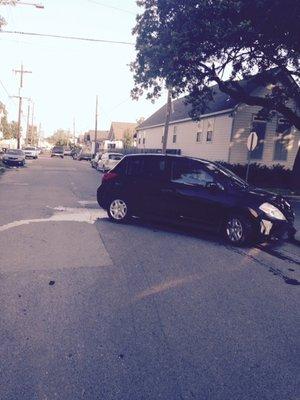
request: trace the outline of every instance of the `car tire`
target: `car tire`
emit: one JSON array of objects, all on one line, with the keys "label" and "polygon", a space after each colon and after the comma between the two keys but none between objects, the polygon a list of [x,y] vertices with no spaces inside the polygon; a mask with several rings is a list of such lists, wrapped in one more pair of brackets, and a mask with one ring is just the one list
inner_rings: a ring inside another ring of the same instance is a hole
[{"label": "car tire", "polygon": [[238,214],[231,214],[228,218],[227,216],[224,226],[224,236],[226,241],[231,244],[237,246],[241,246],[249,244],[253,241],[254,237],[254,229],[253,225],[249,219],[242,215]]},{"label": "car tire", "polygon": [[128,201],[120,198],[114,198],[109,201],[109,202],[107,210],[108,215],[111,220],[118,223],[123,223],[127,222],[130,218],[129,208]]}]

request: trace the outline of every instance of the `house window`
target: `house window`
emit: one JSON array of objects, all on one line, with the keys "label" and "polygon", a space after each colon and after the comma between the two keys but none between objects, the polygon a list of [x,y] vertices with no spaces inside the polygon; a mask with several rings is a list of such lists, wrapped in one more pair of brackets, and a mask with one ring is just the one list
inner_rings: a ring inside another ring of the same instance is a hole
[{"label": "house window", "polygon": [[146,140],[147,139],[143,138],[143,145],[145,145]]},{"label": "house window", "polygon": [[288,121],[281,118],[281,119],[278,120],[275,140],[274,155],[274,160],[279,161],[286,161],[287,159],[290,142],[291,125]]},{"label": "house window", "polygon": [[211,131],[207,131],[206,138],[206,142],[212,142],[213,134],[213,132]]},{"label": "house window", "polygon": [[176,143],[177,139],[177,135],[175,134],[173,134],[173,143]]},{"label": "house window", "polygon": [[141,144],[141,138],[138,139],[138,144]]},{"label": "house window", "polygon": [[201,142],[201,140],[202,132],[197,132],[196,135],[196,142]]},{"label": "house window", "polygon": [[251,131],[256,133],[258,137],[258,143],[256,148],[252,151],[250,155],[251,159],[260,160],[262,159],[263,155],[264,145],[266,130],[266,121],[256,116],[254,116]]},{"label": "house window", "polygon": [[206,141],[207,143],[211,143],[213,140],[214,121],[215,120],[209,119],[207,120],[206,131]]}]

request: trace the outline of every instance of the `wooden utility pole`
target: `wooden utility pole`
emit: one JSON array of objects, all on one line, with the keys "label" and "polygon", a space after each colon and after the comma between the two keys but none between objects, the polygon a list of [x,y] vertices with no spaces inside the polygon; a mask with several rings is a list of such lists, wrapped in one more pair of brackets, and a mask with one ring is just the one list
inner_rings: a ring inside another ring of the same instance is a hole
[{"label": "wooden utility pole", "polygon": [[172,103],[172,93],[170,89],[169,88],[168,93],[167,101],[166,116],[164,130],[163,141],[162,150],[163,154],[166,154],[167,146],[168,135],[169,125],[171,115]]},{"label": "wooden utility pole", "polygon": [[97,138],[98,122],[98,94],[96,97],[96,102],[95,119],[95,141],[94,156],[96,155],[97,149]]},{"label": "wooden utility pole", "polygon": [[35,106],[33,101],[32,106],[31,122],[30,136],[31,144],[32,144],[33,137],[34,133],[33,134],[34,130],[34,110]]},{"label": "wooden utility pole", "polygon": [[29,132],[30,124],[29,119],[30,121],[30,100],[28,101],[27,116],[27,121],[26,134],[26,138],[25,143],[27,147],[28,144]]},{"label": "wooden utility pole", "polygon": [[17,148],[20,149],[20,145],[21,129],[21,124],[22,106],[22,101],[21,90],[23,87],[23,75],[26,73],[32,73],[32,71],[30,71],[24,70],[23,65],[22,63],[21,66],[20,70],[13,70],[16,74],[20,74],[19,94],[18,99],[19,97],[19,101],[18,120],[18,131],[17,144]]},{"label": "wooden utility pole", "polygon": [[73,138],[74,146],[75,148],[76,140],[76,136],[75,121],[75,116],[73,119]]}]

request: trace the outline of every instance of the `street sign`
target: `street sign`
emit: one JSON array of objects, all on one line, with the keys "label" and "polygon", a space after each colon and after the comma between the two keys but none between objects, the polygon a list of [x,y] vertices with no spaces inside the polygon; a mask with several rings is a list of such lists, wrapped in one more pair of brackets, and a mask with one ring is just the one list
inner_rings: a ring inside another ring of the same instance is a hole
[{"label": "street sign", "polygon": [[256,147],[258,143],[258,137],[256,133],[252,131],[248,137],[247,142],[247,147],[249,151],[253,151]]}]

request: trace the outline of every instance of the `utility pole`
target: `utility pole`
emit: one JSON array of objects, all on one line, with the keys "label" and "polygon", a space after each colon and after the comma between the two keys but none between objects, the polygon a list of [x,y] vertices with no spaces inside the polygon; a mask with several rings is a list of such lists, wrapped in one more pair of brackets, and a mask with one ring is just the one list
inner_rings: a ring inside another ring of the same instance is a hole
[{"label": "utility pole", "polygon": [[75,148],[76,140],[76,136],[75,121],[75,116],[73,119],[73,138],[74,146]]},{"label": "utility pole", "polygon": [[18,119],[18,133],[17,144],[17,148],[20,149],[20,145],[21,129],[21,124],[22,106],[22,101],[21,90],[23,87],[23,75],[26,73],[32,73],[32,71],[28,71],[24,70],[23,65],[22,63],[21,65],[21,69],[19,70],[12,70],[16,73],[14,74],[20,74],[19,94],[19,96],[13,96],[19,98],[19,102]]},{"label": "utility pole", "polygon": [[27,147],[28,144],[29,133],[30,121],[29,123],[30,117],[30,100],[28,101],[27,116],[27,121],[26,134],[26,138],[25,143]]},{"label": "utility pole", "polygon": [[165,154],[166,154],[167,146],[168,135],[169,125],[171,115],[172,103],[172,94],[171,89],[168,89],[167,106],[166,112],[166,116],[164,130],[163,140],[162,153]]},{"label": "utility pole", "polygon": [[96,102],[95,119],[95,140],[94,155],[95,157],[97,150],[97,138],[98,122],[98,94],[96,97]]},{"label": "utility pole", "polygon": [[30,135],[31,141],[31,145],[32,143],[33,136],[34,120],[34,102],[32,102],[32,108],[31,123]]}]

